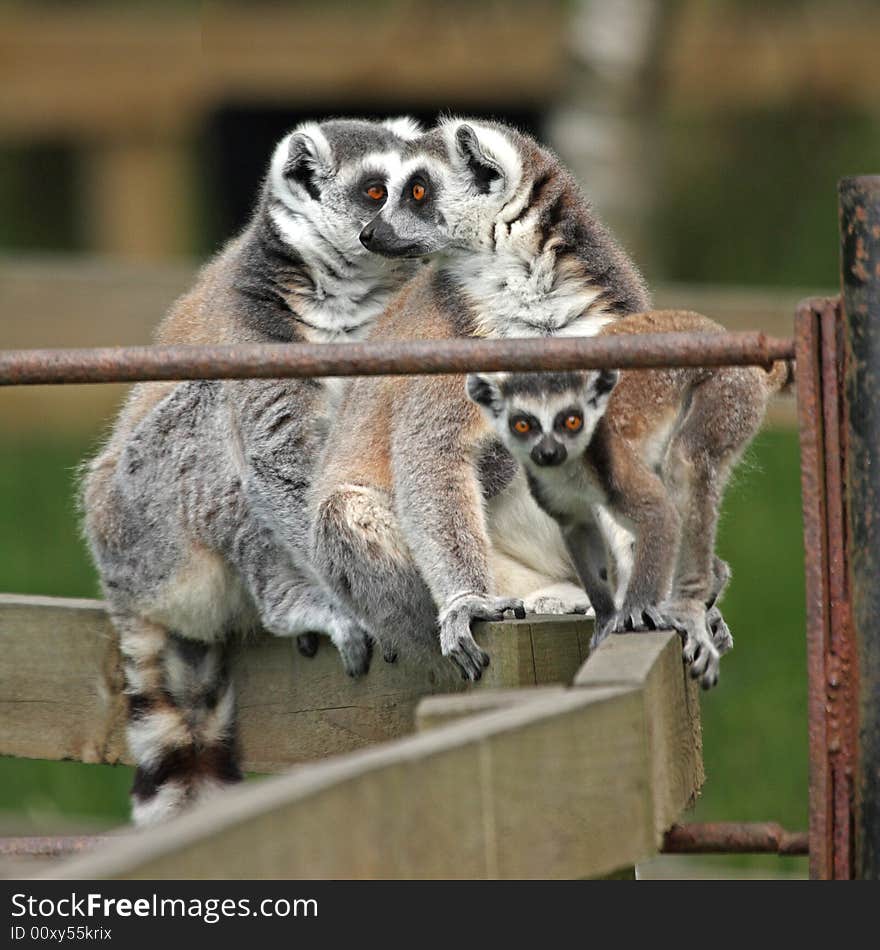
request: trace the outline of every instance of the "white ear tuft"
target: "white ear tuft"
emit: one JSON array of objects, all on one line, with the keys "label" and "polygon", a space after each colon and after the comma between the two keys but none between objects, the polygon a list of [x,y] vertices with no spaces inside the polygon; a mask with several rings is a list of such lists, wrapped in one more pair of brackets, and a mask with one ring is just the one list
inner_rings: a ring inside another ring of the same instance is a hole
[{"label": "white ear tuft", "polygon": [[332,170],[335,164],[332,149],[323,131],[317,122],[305,122],[294,128],[288,137],[288,152],[292,158],[295,151],[299,150],[308,155],[315,167],[322,167],[328,170]]},{"label": "white ear tuft", "polygon": [[522,174],[522,161],[517,147],[502,129],[493,127],[467,119],[451,117],[441,120],[440,124],[450,159],[460,167],[469,171],[474,177],[480,191],[484,193],[495,192],[510,193],[518,187]]},{"label": "white ear tuft", "polygon": [[404,141],[410,142],[418,138],[423,134],[423,130],[417,121],[409,116],[402,116],[385,119],[381,124],[387,128]]}]

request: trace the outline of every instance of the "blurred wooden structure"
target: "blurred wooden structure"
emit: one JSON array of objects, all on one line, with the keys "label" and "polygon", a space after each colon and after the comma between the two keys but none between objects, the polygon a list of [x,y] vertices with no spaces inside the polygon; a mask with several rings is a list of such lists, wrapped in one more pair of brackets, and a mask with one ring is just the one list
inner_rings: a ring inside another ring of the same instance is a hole
[{"label": "blurred wooden structure", "polygon": [[[235,670],[246,764],[251,769],[276,772],[310,759],[282,776],[242,786],[161,827],[103,843],[92,852],[51,866],[44,874],[56,878],[527,878],[603,876],[654,855],[671,827],[697,795],[703,780],[698,694],[681,661],[681,640],[674,632],[612,637],[588,657],[592,621],[567,617],[479,625],[476,636],[493,658],[484,681],[469,687],[440,673],[377,663],[359,683],[341,676],[334,650],[322,650],[313,661],[298,657],[290,642],[261,637],[244,647]],[[122,760],[120,676],[115,642],[100,603],[5,596],[0,599],[0,643],[5,659],[0,670],[0,754],[103,761]]]},{"label": "blurred wooden structure", "polygon": [[561,85],[564,62],[564,8],[550,0],[525,0],[514,17],[504,4],[434,3],[353,7],[348,4],[239,4],[214,1],[195,5],[54,5],[49,16],[38,4],[0,9],[0,138],[6,142],[67,141],[74,145],[83,163],[83,214],[91,229],[90,245],[96,252],[143,260],[172,258],[187,248],[187,217],[194,208],[190,191],[196,179],[193,145],[212,111],[232,102],[311,110],[370,107],[375,103],[433,106],[437,103],[540,102],[552,97]]},{"label": "blurred wooden structure", "polygon": [[[351,109],[494,109],[529,107],[542,114],[552,113],[568,93],[578,36],[577,5],[550,0],[469,3],[464,0],[413,3],[403,0],[358,7],[339,2],[280,4],[212,0],[197,5],[80,3],[7,5],[0,10],[0,142],[26,144],[42,141],[70,143],[79,158],[79,204],[90,250],[130,259],[165,260],[189,250],[198,160],[194,146],[212,114],[224,106],[268,107],[315,112]],[[649,85],[686,110],[707,111],[755,104],[783,105],[802,96],[875,111],[878,61],[875,53],[880,11],[867,0],[848,0],[834,17],[818,5],[778,10],[687,0],[665,15],[664,45]],[[635,15],[651,20],[658,3],[637,6]]]}]

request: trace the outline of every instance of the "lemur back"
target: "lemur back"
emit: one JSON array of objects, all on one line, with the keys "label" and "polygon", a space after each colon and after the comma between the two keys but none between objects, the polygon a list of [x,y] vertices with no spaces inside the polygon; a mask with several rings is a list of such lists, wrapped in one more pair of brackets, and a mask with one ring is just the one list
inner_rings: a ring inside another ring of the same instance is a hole
[{"label": "lemur back", "polygon": [[[140,823],[161,820],[239,777],[233,696],[226,655],[236,636],[259,624],[276,635],[292,636],[319,631],[330,635],[352,676],[367,668],[368,636],[352,613],[327,591],[307,558],[307,495],[333,403],[333,388],[319,380],[242,380],[139,385],[133,390],[104,449],[86,467],[82,490],[85,530],[123,650],[130,712],[128,738],[137,766],[133,795],[134,818]],[[301,125],[277,145],[254,215],[246,229],[203,269],[193,289],[178,302],[158,330],[159,343],[316,342],[362,338],[387,301],[415,268],[411,262],[385,262],[366,252],[357,237],[385,199],[387,181],[407,141],[419,132],[407,119],[385,123],[337,120]]]},{"label": "lemur back", "polygon": [[[555,524],[535,506],[515,465],[465,394],[462,376],[354,380],[330,433],[315,496],[314,552],[317,563],[333,590],[361,609],[364,622],[390,655],[409,648],[425,658],[441,648],[467,678],[478,679],[488,659],[473,641],[469,627],[474,618],[496,617],[521,604],[512,596],[499,597],[492,568],[503,561],[511,579],[533,583],[532,590],[560,583],[570,602],[553,599],[564,611],[586,605]],[[553,156],[529,138],[504,127],[451,120],[411,145],[389,189],[389,201],[361,236],[368,248],[396,259],[429,255],[436,259],[391,305],[373,328],[372,338],[489,337],[565,334],[590,335],[621,316],[647,306],[647,293],[636,269],[591,212],[572,179]],[[504,533],[491,534],[492,512],[520,508],[537,528],[530,534],[549,539],[533,556],[559,572],[550,578],[504,550]]]}]

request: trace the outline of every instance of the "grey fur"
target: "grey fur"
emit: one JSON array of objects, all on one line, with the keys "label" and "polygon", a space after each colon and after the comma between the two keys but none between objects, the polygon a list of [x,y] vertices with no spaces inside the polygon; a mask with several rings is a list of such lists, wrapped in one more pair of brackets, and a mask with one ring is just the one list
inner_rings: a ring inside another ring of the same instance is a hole
[{"label": "grey fur", "polygon": [[[331,636],[350,675],[364,673],[369,661],[370,639],[353,614],[330,593],[309,563],[307,497],[335,398],[333,385],[318,380],[259,380],[136,386],[105,447],[87,466],[82,488],[86,535],[122,641],[132,712],[130,735],[137,739],[138,771],[134,793],[136,821],[158,820],[201,798],[204,792],[234,779],[234,717],[230,687],[222,721],[202,729],[199,697],[210,696],[210,671],[221,669],[216,659],[202,669],[202,653],[171,648],[173,643],[198,642],[214,657],[235,634],[259,624],[280,637],[320,631]],[[359,339],[413,267],[387,265],[363,250],[357,235],[379,205],[365,193],[370,182],[388,179],[406,142],[391,129],[416,134],[409,124],[335,120],[302,126],[278,144],[251,224],[202,273],[196,287],[176,305],[158,333],[162,342],[287,342]],[[202,682],[199,690],[174,691],[167,686],[175,668],[191,668],[177,677]]]}]

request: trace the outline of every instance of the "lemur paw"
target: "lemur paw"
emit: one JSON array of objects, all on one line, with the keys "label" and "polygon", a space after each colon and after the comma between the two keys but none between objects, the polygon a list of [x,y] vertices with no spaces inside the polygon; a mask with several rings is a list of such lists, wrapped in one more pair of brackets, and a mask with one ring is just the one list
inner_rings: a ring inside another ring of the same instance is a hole
[{"label": "lemur paw", "polygon": [[339,653],[346,673],[353,678],[361,676],[368,672],[372,656],[373,644],[372,640],[368,633],[357,625],[347,625],[343,630],[332,633],[331,638]]},{"label": "lemur paw", "polygon": [[713,643],[718,652],[721,657],[732,650],[734,645],[734,641],[728,626],[723,617],[720,610],[716,605],[708,610],[706,618],[706,623],[712,638]]},{"label": "lemur paw", "polygon": [[315,656],[319,647],[319,634],[312,632],[301,634],[296,637],[296,643],[298,651],[301,655],[307,658],[311,658]]},{"label": "lemur paw", "polygon": [[482,677],[483,669],[489,665],[489,655],[478,646],[471,632],[471,623],[475,620],[501,621],[509,610],[521,620],[526,616],[521,600],[506,598],[495,598],[478,595],[467,595],[453,600],[439,615],[441,655],[452,660],[458,667],[464,679],[477,681]]},{"label": "lemur paw", "polygon": [[716,685],[719,679],[720,661],[720,651],[713,641],[713,636],[710,632],[707,612],[704,605],[698,602],[680,601],[662,605],[662,612],[671,627],[677,630],[684,638],[683,657],[690,670],[691,678],[698,679],[703,689],[708,689]]},{"label": "lemur paw", "polygon": [[585,592],[574,584],[560,583],[534,592],[522,600],[527,614],[534,615],[584,615],[590,611],[590,602]]}]

